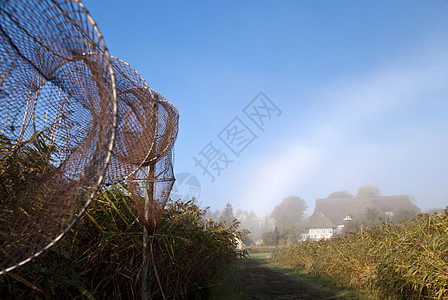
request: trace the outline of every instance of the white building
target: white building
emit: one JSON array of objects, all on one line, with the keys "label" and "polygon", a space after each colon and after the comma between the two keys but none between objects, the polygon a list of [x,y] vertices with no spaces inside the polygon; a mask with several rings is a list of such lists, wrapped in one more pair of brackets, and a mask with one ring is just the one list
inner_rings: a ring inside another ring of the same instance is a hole
[{"label": "white building", "polygon": [[338,226],[331,221],[321,212],[317,212],[308,218],[304,228],[308,230],[308,234],[303,235],[303,239],[318,240],[327,239],[334,235],[336,230],[337,230]]}]

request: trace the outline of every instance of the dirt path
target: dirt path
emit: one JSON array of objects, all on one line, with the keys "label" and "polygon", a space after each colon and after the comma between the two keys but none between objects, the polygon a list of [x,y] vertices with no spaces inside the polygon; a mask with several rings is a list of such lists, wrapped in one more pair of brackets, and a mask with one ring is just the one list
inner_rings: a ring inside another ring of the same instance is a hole
[{"label": "dirt path", "polygon": [[299,280],[290,276],[288,276],[261,263],[259,259],[249,258],[244,260],[241,266],[241,276],[244,280],[245,290],[244,294],[239,298],[248,299],[345,299],[339,296],[327,290],[319,290],[315,287],[312,288]]}]

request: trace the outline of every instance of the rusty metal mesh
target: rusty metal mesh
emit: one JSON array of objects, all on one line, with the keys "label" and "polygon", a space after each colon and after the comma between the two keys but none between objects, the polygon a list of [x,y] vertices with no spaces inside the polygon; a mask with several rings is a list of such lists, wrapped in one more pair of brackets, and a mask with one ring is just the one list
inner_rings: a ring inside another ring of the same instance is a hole
[{"label": "rusty metal mesh", "polygon": [[[116,112],[117,106],[114,79],[106,48],[95,24],[81,4],[76,1],[37,1],[2,1],[0,8],[0,134],[1,141],[0,158],[0,272],[4,273],[38,255],[57,241],[79,217],[92,199],[103,179],[111,154],[116,128]],[[86,59],[85,53],[99,53],[92,59]]]},{"label": "rusty metal mesh", "polygon": [[111,184],[126,179],[144,227],[153,235],[161,216],[174,181],[172,166],[172,152],[178,126],[178,110],[160,94],[150,88],[140,74],[124,61],[110,56],[95,23],[79,1],[34,0],[28,1],[3,1],[0,7],[0,165],[0,274],[27,262],[55,243],[80,218],[102,183]]},{"label": "rusty metal mesh", "polygon": [[168,199],[174,180],[172,154],[173,147],[178,131],[178,109],[164,98],[160,93],[150,88],[138,72],[125,62],[113,56],[111,60],[116,81],[118,104],[118,124],[116,140],[112,158],[107,170],[105,183],[113,183],[125,179],[134,201],[141,221],[149,233],[153,235],[161,218],[165,204]]},{"label": "rusty metal mesh", "polygon": [[142,221],[149,235],[153,237],[162,216],[163,210],[174,182],[174,177],[172,163],[173,158],[172,154],[174,142],[177,136],[178,122],[178,112],[175,106],[167,101],[157,92],[153,90],[147,90],[151,93],[152,99],[151,104],[155,113],[154,121],[157,124],[153,143],[147,156],[138,170],[127,177],[127,184],[133,194],[133,198]]}]

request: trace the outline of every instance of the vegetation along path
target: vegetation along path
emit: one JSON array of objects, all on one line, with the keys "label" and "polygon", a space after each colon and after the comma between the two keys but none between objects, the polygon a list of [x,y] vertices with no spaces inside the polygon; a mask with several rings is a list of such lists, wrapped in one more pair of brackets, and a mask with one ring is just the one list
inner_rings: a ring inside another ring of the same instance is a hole
[{"label": "vegetation along path", "polygon": [[222,284],[215,289],[211,295],[211,299],[361,299],[350,292],[333,289],[330,283],[319,280],[304,273],[298,273],[292,269],[282,268],[271,263],[267,257],[270,253],[256,253],[247,258],[238,260],[236,271],[235,269],[232,274],[226,274]]}]

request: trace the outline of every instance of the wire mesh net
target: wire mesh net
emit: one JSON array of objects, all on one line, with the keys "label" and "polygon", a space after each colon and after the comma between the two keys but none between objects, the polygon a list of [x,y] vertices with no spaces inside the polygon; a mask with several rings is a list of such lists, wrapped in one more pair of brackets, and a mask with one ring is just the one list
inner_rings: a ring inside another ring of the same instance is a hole
[{"label": "wire mesh net", "polygon": [[[91,200],[102,181],[110,157],[116,129],[116,111],[117,107],[114,77],[105,46],[95,24],[82,5],[76,1],[37,1],[2,1],[0,8],[0,137],[1,141],[0,156],[0,272],[4,273],[38,255],[61,237],[82,213]],[[86,53],[98,53],[98,55],[87,58]]]},{"label": "wire mesh net", "polygon": [[107,170],[105,182],[110,184],[125,179],[134,201],[141,221],[149,233],[153,235],[161,218],[164,208],[174,182],[172,149],[178,132],[178,109],[164,98],[160,93],[150,88],[138,72],[125,62],[112,56],[111,63],[114,71],[118,98],[118,123],[116,140],[112,158]]},{"label": "wire mesh net", "polygon": [[139,73],[124,61],[110,56],[95,23],[79,1],[34,0],[28,1],[3,1],[0,7],[0,127],[0,274],[23,264],[53,245],[83,214],[101,184],[112,184],[126,180],[141,221],[151,236],[153,236],[174,182],[172,163],[173,146],[178,130],[178,110],[155,90],[151,89]]},{"label": "wire mesh net", "polygon": [[173,156],[172,154],[174,142],[177,136],[178,124],[178,112],[174,105],[168,102],[157,92],[151,90],[152,98],[151,105],[156,114],[154,120],[156,127],[154,142],[147,156],[142,165],[138,170],[127,177],[127,183],[138,212],[140,218],[149,236],[147,243],[150,244],[154,243],[154,246],[146,245],[146,250],[154,249],[154,256],[158,262],[160,259],[160,250],[155,235],[158,225],[161,220],[164,208],[175,180],[173,172]]}]

